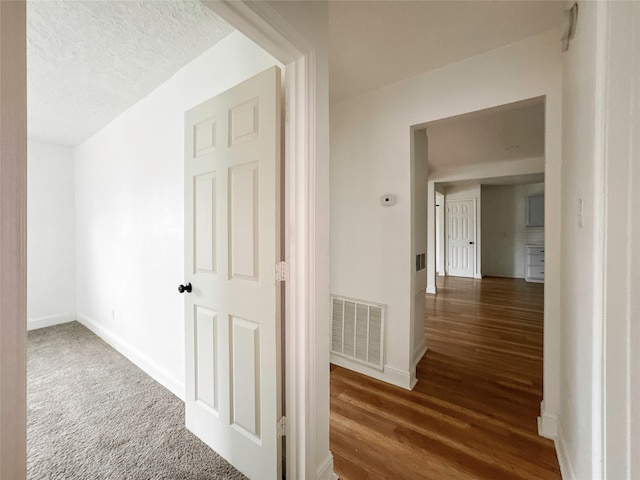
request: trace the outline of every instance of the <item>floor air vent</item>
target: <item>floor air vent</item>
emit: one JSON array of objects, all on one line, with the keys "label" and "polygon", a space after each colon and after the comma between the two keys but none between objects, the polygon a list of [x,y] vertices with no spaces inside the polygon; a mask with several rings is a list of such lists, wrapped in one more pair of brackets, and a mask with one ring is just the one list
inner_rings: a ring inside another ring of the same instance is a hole
[{"label": "floor air vent", "polygon": [[345,357],[378,369],[383,370],[384,323],[386,306],[333,295],[332,300],[332,353]]}]

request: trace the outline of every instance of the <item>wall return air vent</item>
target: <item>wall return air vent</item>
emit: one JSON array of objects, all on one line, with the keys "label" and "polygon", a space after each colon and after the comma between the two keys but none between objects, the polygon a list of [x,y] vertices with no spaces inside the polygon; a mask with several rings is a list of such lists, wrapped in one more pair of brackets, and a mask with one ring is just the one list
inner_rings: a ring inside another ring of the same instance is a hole
[{"label": "wall return air vent", "polygon": [[384,328],[386,308],[384,305],[332,295],[332,342],[331,353],[383,371],[384,359]]}]

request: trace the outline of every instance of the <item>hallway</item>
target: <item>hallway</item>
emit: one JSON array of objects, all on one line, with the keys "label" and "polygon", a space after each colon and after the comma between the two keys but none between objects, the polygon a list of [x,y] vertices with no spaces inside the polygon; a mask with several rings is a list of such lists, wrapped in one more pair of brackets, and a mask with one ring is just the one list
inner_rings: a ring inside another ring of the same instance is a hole
[{"label": "hallway", "polygon": [[425,330],[429,349],[417,367],[418,385],[410,392],[369,378],[339,367],[331,366],[331,448],[335,461],[335,470],[342,480],[385,479],[558,479],[560,474],[553,443],[538,436],[536,420],[542,395],[543,285],[515,279],[491,278],[480,280],[451,277],[438,277],[438,296],[427,295]]}]

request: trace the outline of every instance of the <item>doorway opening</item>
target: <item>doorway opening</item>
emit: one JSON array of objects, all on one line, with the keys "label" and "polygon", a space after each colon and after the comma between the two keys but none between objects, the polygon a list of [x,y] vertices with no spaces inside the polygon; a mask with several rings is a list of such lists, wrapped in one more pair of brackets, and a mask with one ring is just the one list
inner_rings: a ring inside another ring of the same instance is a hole
[{"label": "doorway opening", "polygon": [[[553,478],[560,478],[553,443],[538,437],[537,418],[542,397],[544,334],[544,284],[525,281],[527,245],[544,249],[544,226],[525,225],[525,208],[528,197],[544,193],[545,149],[545,97],[539,97],[412,127],[412,250],[416,267],[412,274],[413,326],[413,354],[422,360],[417,361],[417,385],[408,393],[335,367],[331,377],[332,437],[340,447],[334,450],[338,474],[348,462],[352,471],[361,474],[372,464],[415,478],[424,478],[419,466],[401,457],[406,452],[398,448],[396,455],[381,462],[375,452],[349,451],[347,432],[366,432],[373,439],[384,440],[384,428],[377,429],[371,425],[394,426],[394,435],[411,444],[412,454],[436,466],[445,477],[452,455],[465,457],[457,468],[486,468],[494,477],[503,474],[495,464],[487,465],[477,453],[488,447],[502,465],[519,465],[521,470]],[[522,440],[520,453],[502,451],[505,446],[494,429],[505,431]],[[422,339],[426,339],[427,353],[422,357],[419,347]],[[358,416],[348,415],[349,409],[358,409]],[[469,447],[468,437],[479,440]],[[539,454],[530,457],[531,449],[538,449]],[[392,449],[393,437],[385,443]],[[341,458],[344,446],[348,458]],[[419,261],[426,252],[426,262]]]},{"label": "doorway opening", "polygon": [[[507,397],[512,396],[531,431],[537,435],[537,405],[542,401],[545,303],[544,296],[545,235],[544,230],[545,156],[546,97],[538,97],[431,122],[418,126],[427,145],[427,181],[415,186],[427,190],[427,219],[416,220],[416,228],[426,220],[427,242],[427,274],[425,321],[425,333],[428,350],[425,368],[433,368],[428,359],[442,355],[452,358],[450,374],[454,376],[475,371],[482,383],[492,384]],[[478,383],[463,396],[482,402],[483,390]],[[473,385],[475,381],[469,379],[459,385]],[[526,389],[528,400],[518,399]],[[456,373],[456,368],[462,365],[464,370]],[[493,397],[491,403],[500,403]]]},{"label": "doorway opening", "polygon": [[[426,163],[426,172],[413,171],[415,177],[427,176],[426,182],[415,182],[416,190],[424,189],[428,193],[426,218],[415,218],[415,231],[427,231],[427,252],[426,293],[437,296],[438,285],[463,288],[464,282],[448,282],[448,277],[473,279],[479,282],[488,277],[511,279],[502,283],[544,283],[545,243],[544,225],[545,119],[545,96],[525,100],[426,123],[412,128],[417,141],[426,143],[426,162],[415,159],[414,166],[419,169]],[[414,150],[414,155],[421,154],[424,150]],[[497,296],[493,301],[498,305],[500,301]]]}]

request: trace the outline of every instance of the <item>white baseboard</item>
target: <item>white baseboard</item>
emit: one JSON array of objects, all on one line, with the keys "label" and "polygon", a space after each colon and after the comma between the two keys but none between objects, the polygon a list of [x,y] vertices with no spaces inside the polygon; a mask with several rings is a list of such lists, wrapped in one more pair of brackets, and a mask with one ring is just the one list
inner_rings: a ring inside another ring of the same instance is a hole
[{"label": "white baseboard", "polygon": [[557,437],[555,441],[556,450],[561,472],[561,476],[563,480],[576,480],[575,471],[573,468],[567,449],[561,425],[558,423],[557,433],[558,433]]},{"label": "white baseboard", "polygon": [[86,327],[124,356],[155,380],[183,401],[185,398],[185,385],[178,380],[169,372],[155,362],[132,345],[99,324],[85,315],[77,313],[77,321]]},{"label": "white baseboard", "polygon": [[385,371],[392,375],[399,380],[399,383],[396,383],[396,385],[409,390],[413,390],[413,389],[417,383],[416,367],[412,366],[409,372],[405,372],[405,371],[388,366],[385,366]]},{"label": "white baseboard", "polygon": [[333,468],[333,457],[331,453],[332,452],[328,452],[324,459],[319,465],[317,469],[316,480],[338,480],[339,477],[334,473]]},{"label": "white baseboard", "polygon": [[423,337],[423,338],[419,345],[414,349],[413,356],[413,365],[415,368],[420,361],[427,351],[426,338]]},{"label": "white baseboard", "polygon": [[27,330],[33,330],[47,327],[71,322],[76,320],[76,313],[66,313],[64,314],[59,314],[31,319],[27,319]]},{"label": "white baseboard", "polygon": [[538,434],[543,437],[548,439],[555,440],[558,435],[558,417],[555,413],[546,412],[544,400],[541,403],[541,413],[537,420],[538,426]]},{"label": "white baseboard", "polygon": [[426,291],[427,294],[433,294],[435,295],[437,293],[436,288],[436,286],[427,286]]},{"label": "white baseboard", "polygon": [[472,278],[477,279],[482,279],[483,277],[483,275],[481,274],[474,274],[474,277]]},{"label": "white baseboard", "polygon": [[411,390],[417,381],[415,377],[415,367],[413,370],[413,376],[410,371],[405,371],[385,365],[383,370],[378,370],[359,363],[351,361],[344,357],[332,353],[330,357],[330,362],[336,365],[376,379],[405,389]]},{"label": "white baseboard", "polygon": [[553,440],[557,439],[557,429],[558,421],[557,416],[553,415],[546,414],[538,417],[537,421],[538,423],[538,434],[542,437]]}]

